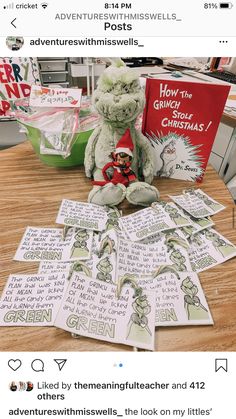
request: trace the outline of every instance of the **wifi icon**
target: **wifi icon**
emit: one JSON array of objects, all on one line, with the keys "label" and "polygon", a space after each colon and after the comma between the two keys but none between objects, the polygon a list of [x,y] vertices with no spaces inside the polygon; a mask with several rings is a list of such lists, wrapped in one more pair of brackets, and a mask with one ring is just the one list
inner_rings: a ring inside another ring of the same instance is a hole
[{"label": "wifi icon", "polygon": [[42,8],[46,9],[48,5],[47,3],[41,3]]}]

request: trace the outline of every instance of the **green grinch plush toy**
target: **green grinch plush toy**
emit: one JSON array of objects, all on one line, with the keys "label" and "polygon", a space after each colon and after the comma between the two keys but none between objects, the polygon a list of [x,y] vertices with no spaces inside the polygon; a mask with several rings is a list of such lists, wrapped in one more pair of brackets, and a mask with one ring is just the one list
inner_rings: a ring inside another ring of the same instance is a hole
[{"label": "green grinch plush toy", "polygon": [[85,170],[86,176],[93,179],[93,187],[88,197],[89,202],[100,205],[117,205],[126,198],[131,203],[135,205],[148,206],[159,198],[159,194],[156,188],[150,185],[154,176],[154,165],[151,145],[146,137],[139,131],[135,127],[136,118],[143,110],[145,98],[137,75],[135,71],[125,66],[122,60],[118,60],[105,70],[98,81],[97,88],[93,95],[93,103],[97,111],[101,115],[102,119],[100,126],[95,129],[88,142],[85,153]]}]

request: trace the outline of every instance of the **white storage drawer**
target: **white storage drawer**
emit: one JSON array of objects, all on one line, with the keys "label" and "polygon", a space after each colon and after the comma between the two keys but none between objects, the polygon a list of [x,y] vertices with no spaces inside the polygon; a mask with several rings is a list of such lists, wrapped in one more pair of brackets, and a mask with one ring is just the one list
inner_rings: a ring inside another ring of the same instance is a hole
[{"label": "white storage drawer", "polygon": [[39,65],[41,71],[63,71],[67,70],[67,60],[53,60],[51,61],[38,61]]},{"label": "white storage drawer", "polygon": [[45,73],[41,73],[41,75],[43,83],[55,83],[66,82],[67,80],[67,76],[68,72],[49,72],[51,73],[43,72]]}]

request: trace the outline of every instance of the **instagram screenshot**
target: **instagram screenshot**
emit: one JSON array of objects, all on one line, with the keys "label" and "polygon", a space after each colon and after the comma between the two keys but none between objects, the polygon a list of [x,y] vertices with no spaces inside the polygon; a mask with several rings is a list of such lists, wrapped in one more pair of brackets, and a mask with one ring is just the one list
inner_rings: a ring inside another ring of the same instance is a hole
[{"label": "instagram screenshot", "polygon": [[90,0],[84,1],[2,1],[0,5],[0,257],[0,387],[2,398],[0,412],[2,418],[69,417],[145,417],[230,419],[235,416],[233,404],[236,373],[236,123],[236,2],[207,2],[200,0],[191,3],[184,0],[111,2]]}]

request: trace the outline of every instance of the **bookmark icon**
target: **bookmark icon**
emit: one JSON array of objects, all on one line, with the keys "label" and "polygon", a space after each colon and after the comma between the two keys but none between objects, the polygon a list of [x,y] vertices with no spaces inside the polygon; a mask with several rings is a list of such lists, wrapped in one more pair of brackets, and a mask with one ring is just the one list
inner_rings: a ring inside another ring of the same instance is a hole
[{"label": "bookmark icon", "polygon": [[224,359],[215,359],[215,372],[217,372],[222,369],[223,371],[228,372],[228,361],[225,357]]}]

